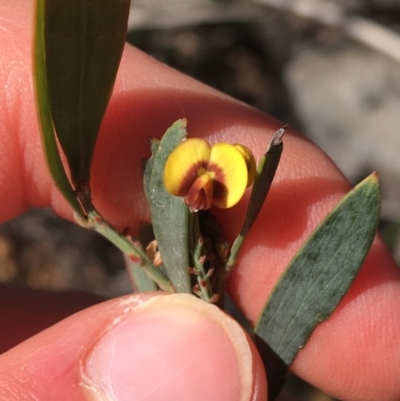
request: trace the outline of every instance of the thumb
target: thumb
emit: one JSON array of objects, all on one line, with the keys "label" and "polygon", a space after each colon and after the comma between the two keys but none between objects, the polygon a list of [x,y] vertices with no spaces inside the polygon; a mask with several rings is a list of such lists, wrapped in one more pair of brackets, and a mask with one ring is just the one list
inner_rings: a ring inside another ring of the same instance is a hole
[{"label": "thumb", "polygon": [[0,356],[0,399],[11,401],[38,400],[94,400],[98,401],[153,400],[217,400],[226,399],[231,401],[266,400],[266,384],[264,371],[258,355],[254,347],[238,324],[216,307],[187,294],[160,295],[152,294],[139,294],[105,302],[80,312],[55,325]]}]

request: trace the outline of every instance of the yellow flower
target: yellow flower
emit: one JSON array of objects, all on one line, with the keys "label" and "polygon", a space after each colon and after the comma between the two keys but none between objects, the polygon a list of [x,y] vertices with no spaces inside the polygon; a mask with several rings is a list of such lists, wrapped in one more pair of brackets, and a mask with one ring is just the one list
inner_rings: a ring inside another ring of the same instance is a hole
[{"label": "yellow flower", "polygon": [[242,197],[246,188],[252,184],[256,173],[256,166],[254,157],[248,148],[242,145],[233,145],[226,143],[218,143],[211,147],[206,140],[199,138],[190,138],[179,144],[170,155],[166,163],[164,173],[164,183],[166,188],[172,195],[184,197],[186,203],[192,211],[204,210],[214,206],[221,208],[228,208],[234,206]]}]

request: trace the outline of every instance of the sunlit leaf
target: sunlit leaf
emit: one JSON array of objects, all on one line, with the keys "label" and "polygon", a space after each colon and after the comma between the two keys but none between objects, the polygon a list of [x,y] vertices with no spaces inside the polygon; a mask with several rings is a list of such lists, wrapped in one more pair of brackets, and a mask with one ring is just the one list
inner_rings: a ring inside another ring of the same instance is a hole
[{"label": "sunlit leaf", "polygon": [[255,329],[255,333],[264,340],[287,365],[291,364],[297,353],[307,342],[316,326],[330,316],[344,296],[355,278],[371,246],[378,223],[381,199],[377,177],[374,173],[354,188],[324,220],[309,238],[290,263],[277,283],[262,312]]},{"label": "sunlit leaf", "polygon": [[180,197],[175,197],[167,192],[164,185],[163,174],[166,161],[169,155],[172,151],[186,136],[186,120],[177,120],[167,131],[162,138],[157,151],[154,156],[154,160],[150,159],[145,169],[151,169],[151,175],[150,186],[147,182],[147,174],[145,174],[145,185],[148,189],[146,191],[151,212],[154,232],[162,256],[163,264],[177,292],[182,292],[191,293],[191,282],[188,270],[189,263],[188,238],[188,217],[189,213],[188,208]]},{"label": "sunlit leaf", "polygon": [[150,188],[152,169],[153,171],[154,159],[155,155],[158,150],[160,143],[161,142],[157,139],[151,138],[149,140],[151,152],[152,154],[150,158],[148,159],[144,159],[142,164],[143,176],[143,181],[146,199],[150,199],[151,195]]}]

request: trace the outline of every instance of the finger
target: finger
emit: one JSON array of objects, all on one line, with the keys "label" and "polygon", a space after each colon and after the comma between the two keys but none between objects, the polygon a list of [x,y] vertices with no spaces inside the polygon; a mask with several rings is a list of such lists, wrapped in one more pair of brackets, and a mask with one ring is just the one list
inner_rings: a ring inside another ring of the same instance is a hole
[{"label": "finger", "polygon": [[[119,226],[136,226],[140,220],[150,218],[144,202],[140,173],[140,160],[148,154],[146,136],[159,137],[173,121],[184,116],[189,118],[189,135],[209,137],[211,141],[220,140],[243,143],[260,155],[273,131],[279,126],[276,122],[158,63],[149,57],[129,47],[125,52],[115,91],[101,131],[94,159],[93,182],[95,202],[108,219]],[[350,292],[332,318],[317,329],[307,346],[299,354],[293,367],[296,373],[329,392],[346,399],[395,399],[400,397],[397,381],[400,371],[398,338],[400,334],[399,273],[382,243],[377,239],[368,260]],[[266,205],[246,244],[238,269],[229,284],[232,296],[249,318],[254,322],[275,282],[290,259],[310,232],[349,188],[343,177],[325,155],[308,141],[289,130],[285,140],[285,150],[276,180]],[[30,30],[17,23],[29,13],[18,4],[20,19],[13,21],[1,33],[6,57],[18,64],[18,69],[1,73],[8,92],[6,98],[9,118],[1,131],[7,147],[7,161],[0,167],[1,197],[1,219],[9,218],[22,210],[28,205],[50,205],[62,216],[71,218],[71,211],[54,188],[44,166],[30,86],[30,72],[27,66],[29,59]],[[219,217],[224,224],[227,234],[232,237],[238,228],[244,209],[243,203],[238,209],[220,212]]]},{"label": "finger", "polygon": [[10,401],[38,400],[100,400],[111,399],[115,401],[136,400],[217,400],[264,401],[266,397],[266,387],[265,374],[257,353],[240,326],[216,307],[206,303],[191,295],[159,295],[144,294],[113,300],[93,307],[70,317],[0,356],[0,398]]},{"label": "finger", "polygon": [[53,292],[41,290],[34,290],[21,286],[4,284],[0,284],[0,303],[1,307],[0,320],[0,326],[2,329],[2,334],[0,337],[0,354],[15,346],[23,341],[78,311],[105,300],[101,297],[93,294],[88,294],[76,291],[72,292]]},{"label": "finger", "polygon": [[[113,96],[104,120],[95,151],[92,173],[92,182],[94,201],[108,219],[118,226],[137,225],[139,220],[150,217],[144,201],[141,168],[142,159],[150,155],[147,137],[159,137],[177,119],[184,117],[189,118],[189,133],[193,136],[211,136],[215,139],[225,132],[225,137],[253,130],[255,134],[267,138],[272,128],[273,120],[159,63],[150,57],[128,46],[124,54]],[[51,181],[42,153],[33,92],[31,56],[32,26],[26,22],[32,22],[32,2],[5,0],[2,5],[4,16],[0,33],[0,43],[5,67],[0,69],[0,83],[4,89],[4,96],[0,98],[0,132],[3,156],[3,162],[0,168],[0,199],[2,207],[0,211],[0,222],[11,218],[31,206],[51,206],[59,215],[72,219],[72,212]]]}]

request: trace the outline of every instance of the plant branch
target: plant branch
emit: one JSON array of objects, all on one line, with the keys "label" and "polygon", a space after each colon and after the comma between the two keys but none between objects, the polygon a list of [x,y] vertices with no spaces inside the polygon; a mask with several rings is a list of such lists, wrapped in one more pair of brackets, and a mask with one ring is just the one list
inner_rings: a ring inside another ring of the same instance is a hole
[{"label": "plant branch", "polygon": [[120,233],[110,224],[106,221],[96,209],[92,202],[90,187],[88,183],[81,183],[75,191],[77,197],[81,203],[87,215],[88,221],[85,227],[93,229],[108,239],[124,253],[134,262],[143,268],[147,275],[163,290],[170,292],[175,292],[173,285],[160,269],[155,266],[154,265],[140,245],[129,239]]}]

